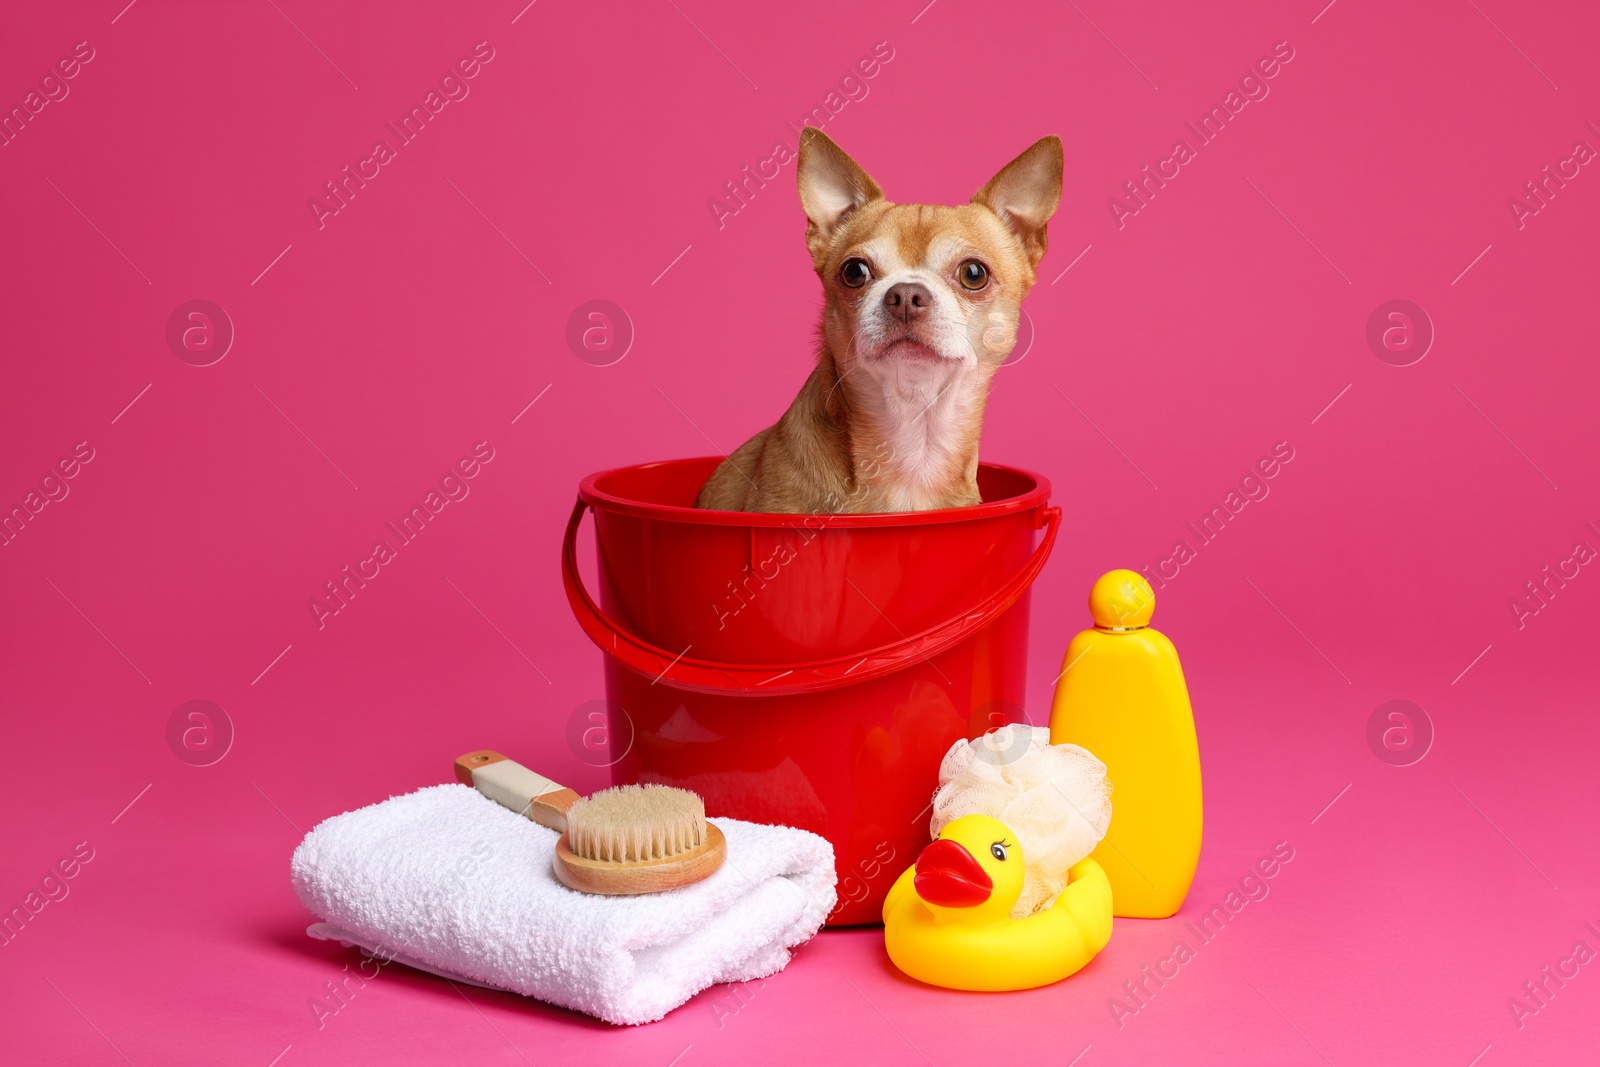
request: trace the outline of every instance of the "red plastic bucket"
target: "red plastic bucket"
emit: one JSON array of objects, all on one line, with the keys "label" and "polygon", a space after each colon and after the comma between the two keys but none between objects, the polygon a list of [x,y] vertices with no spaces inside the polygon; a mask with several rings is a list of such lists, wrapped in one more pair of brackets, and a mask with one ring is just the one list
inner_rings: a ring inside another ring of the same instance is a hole
[{"label": "red plastic bucket", "polygon": [[[719,457],[631,466],[590,476],[581,485],[562,548],[565,589],[579,624],[603,651],[613,736],[633,736],[628,753],[614,768],[615,780],[657,782],[693,789],[705,798],[708,814],[802,827],[826,837],[835,849],[841,901],[829,924],[877,923],[886,889],[929,839],[927,817],[941,758],[953,742],[1023,718],[1029,589],[1053,547],[1061,518],[1043,476],[987,463],[977,473],[983,503],[972,507],[897,514],[779,515],[699,510],[692,503]],[[594,511],[600,594],[597,605],[579,575],[575,540],[587,509]]]}]

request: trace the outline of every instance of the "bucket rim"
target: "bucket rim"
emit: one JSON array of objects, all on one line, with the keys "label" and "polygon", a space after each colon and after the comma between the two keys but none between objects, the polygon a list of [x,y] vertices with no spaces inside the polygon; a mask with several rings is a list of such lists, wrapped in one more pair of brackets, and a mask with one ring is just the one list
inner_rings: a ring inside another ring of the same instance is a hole
[{"label": "bucket rim", "polygon": [[598,487],[602,480],[613,476],[652,468],[711,463],[711,471],[724,458],[701,456],[649,462],[613,468],[588,475],[580,483],[578,497],[595,509],[647,519],[700,525],[769,528],[792,528],[796,521],[815,519],[831,528],[867,528],[963,522],[1014,514],[1047,506],[1052,492],[1051,482],[1043,475],[1025,468],[981,461],[978,468],[1026,477],[1033,482],[1032,488],[1022,493],[970,506],[905,512],[861,513],[767,513],[717,510],[661,504],[631,499]]}]

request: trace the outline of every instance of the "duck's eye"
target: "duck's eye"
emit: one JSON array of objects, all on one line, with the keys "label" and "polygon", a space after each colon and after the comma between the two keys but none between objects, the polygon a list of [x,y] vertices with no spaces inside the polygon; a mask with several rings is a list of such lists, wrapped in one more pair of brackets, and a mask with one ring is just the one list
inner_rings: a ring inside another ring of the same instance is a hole
[{"label": "duck's eye", "polygon": [[1004,845],[1000,842],[992,843],[990,850],[995,859],[1001,861],[1006,861],[1008,857],[1007,851]]},{"label": "duck's eye", "polygon": [[957,275],[960,284],[969,291],[979,291],[987,286],[990,274],[987,267],[977,260],[969,259],[964,261],[958,266]]},{"label": "duck's eye", "polygon": [[841,268],[839,276],[842,283],[846,286],[852,288],[859,288],[866,284],[872,277],[870,266],[862,258],[850,258],[845,261]]}]

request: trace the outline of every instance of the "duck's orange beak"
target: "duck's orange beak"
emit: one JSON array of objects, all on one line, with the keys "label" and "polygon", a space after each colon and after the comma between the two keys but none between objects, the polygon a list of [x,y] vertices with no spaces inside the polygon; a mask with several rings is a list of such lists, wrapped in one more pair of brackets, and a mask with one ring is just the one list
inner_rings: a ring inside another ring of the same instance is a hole
[{"label": "duck's orange beak", "polygon": [[933,842],[920,853],[915,865],[914,888],[917,895],[930,904],[956,908],[977,906],[989,898],[993,888],[992,880],[968,850],[954,840],[942,839]]}]

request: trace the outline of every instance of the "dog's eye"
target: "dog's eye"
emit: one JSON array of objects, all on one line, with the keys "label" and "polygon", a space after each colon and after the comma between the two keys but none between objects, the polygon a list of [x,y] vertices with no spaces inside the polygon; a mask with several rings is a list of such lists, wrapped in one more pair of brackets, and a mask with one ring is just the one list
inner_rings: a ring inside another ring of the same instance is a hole
[{"label": "dog's eye", "polygon": [[866,284],[872,277],[871,269],[864,259],[852,258],[845,261],[840,270],[840,281],[849,288],[859,288]]},{"label": "dog's eye", "polygon": [[976,260],[969,259],[962,262],[958,267],[957,273],[960,284],[969,291],[978,291],[984,289],[989,279],[989,271],[984,264]]}]

